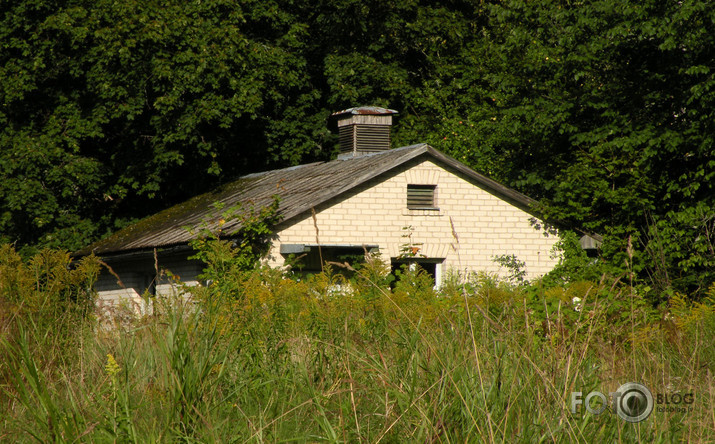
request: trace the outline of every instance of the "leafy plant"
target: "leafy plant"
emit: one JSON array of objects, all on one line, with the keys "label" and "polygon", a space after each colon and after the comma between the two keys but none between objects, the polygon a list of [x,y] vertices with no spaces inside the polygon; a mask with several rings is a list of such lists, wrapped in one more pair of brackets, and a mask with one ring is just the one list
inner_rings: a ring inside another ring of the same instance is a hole
[{"label": "leafy plant", "polygon": [[493,257],[494,262],[507,269],[509,273],[507,280],[517,285],[525,282],[526,271],[525,269],[526,263],[518,259],[516,255],[509,255],[503,254]]},{"label": "leafy plant", "polygon": [[542,283],[547,286],[562,285],[578,280],[584,280],[599,281],[607,269],[603,261],[598,258],[589,257],[585,250],[580,245],[579,238],[574,232],[568,231],[563,231],[552,249],[551,253],[552,257],[558,258],[558,263],[554,268],[542,278]]},{"label": "leafy plant", "polygon": [[[207,266],[200,278],[209,281],[218,281],[222,275],[230,275],[255,268],[270,249],[273,233],[272,228],[280,220],[280,216],[277,212],[280,197],[275,196],[271,205],[257,210],[253,207],[245,208],[240,205],[222,211],[216,220],[204,220],[197,232],[193,233],[196,237],[189,243],[196,252],[190,259],[198,259],[204,262]],[[239,228],[224,236],[223,228],[229,222]],[[220,205],[216,205],[216,209],[221,211]]]}]

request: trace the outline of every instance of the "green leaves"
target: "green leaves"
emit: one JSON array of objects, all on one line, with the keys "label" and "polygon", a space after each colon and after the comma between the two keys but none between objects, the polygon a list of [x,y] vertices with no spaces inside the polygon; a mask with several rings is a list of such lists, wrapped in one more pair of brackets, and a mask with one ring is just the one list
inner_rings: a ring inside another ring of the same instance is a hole
[{"label": "green leaves", "polygon": [[[498,76],[490,77],[490,87],[500,93],[497,123],[505,120],[502,116],[518,117],[520,123],[518,145],[506,161],[509,181],[545,203],[546,214],[556,220],[605,234],[621,237],[633,232],[648,233],[648,214],[663,216],[697,206],[706,214],[715,212],[713,181],[703,179],[713,177],[712,97],[701,94],[713,82],[704,59],[712,60],[713,37],[704,31],[713,24],[713,14],[704,10],[701,2],[664,3],[660,2],[621,2],[601,1],[584,5],[564,5],[553,2],[528,3],[514,0],[492,6],[494,42],[505,57],[492,65]],[[695,255],[692,242],[666,246],[660,255],[677,257],[679,248]],[[700,265],[688,271],[694,275],[707,274],[706,261],[698,259]],[[667,215],[662,223],[677,231],[675,219]],[[645,269],[654,272],[654,257]],[[685,36],[700,35],[698,42]],[[691,32],[681,26],[694,26]]]},{"label": "green leaves", "polygon": [[60,6],[49,2],[19,2],[8,8],[0,23],[0,232],[5,239],[30,245],[51,243],[74,249],[114,228],[206,190],[241,173],[329,158],[336,144],[325,123],[330,112],[356,105],[382,105],[401,111],[392,135],[395,147],[423,141],[545,203],[545,214],[563,223],[617,236],[648,232],[647,213],[663,220],[702,203],[705,213],[713,212],[715,77],[712,70],[715,12],[700,0],[678,2],[601,0],[577,5],[552,0],[432,4],[416,1],[281,1],[121,2],[77,0]]},{"label": "green leaves", "polygon": [[306,101],[315,97],[295,94],[309,89],[303,69],[306,61],[290,51],[307,29],[276,5],[264,7],[283,17],[277,24],[266,18],[267,11],[251,10],[251,5],[224,4],[220,1],[161,4],[141,2],[76,2],[67,6],[17,4],[0,21],[3,46],[0,55],[0,76],[3,80],[0,92],[0,160],[4,185],[0,185],[1,233],[24,244],[46,243],[45,236],[76,222],[79,216],[94,223],[84,238],[65,239],[61,246],[76,249],[108,228],[113,218],[128,219],[145,215],[162,199],[162,206],[212,186],[212,176],[242,172],[250,158],[251,170],[277,160],[296,162],[315,145],[300,144],[284,157],[280,152],[282,141],[289,138],[296,125],[281,130],[276,138],[262,130],[294,105],[304,110]]}]

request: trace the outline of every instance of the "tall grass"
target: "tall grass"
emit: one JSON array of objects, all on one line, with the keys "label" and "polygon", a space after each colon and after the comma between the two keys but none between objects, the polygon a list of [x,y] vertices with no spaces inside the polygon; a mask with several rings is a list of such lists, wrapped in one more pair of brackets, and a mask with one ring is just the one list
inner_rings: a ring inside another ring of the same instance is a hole
[{"label": "tall grass", "polygon": [[[53,329],[30,314],[19,312],[17,300],[4,300],[0,374],[0,441],[33,442],[487,442],[705,442],[715,440],[715,312],[715,289],[709,302],[694,305],[675,299],[666,316],[631,300],[630,288],[607,281],[574,283],[551,289],[510,285],[487,276],[455,276],[438,292],[424,273],[407,271],[392,290],[384,278],[384,265],[375,263],[360,271],[349,285],[331,269],[304,281],[287,280],[272,270],[235,273],[208,287],[194,289],[194,303],[188,307],[168,300],[158,316],[151,316],[111,329],[100,328],[90,315],[75,316],[60,329]],[[611,391],[630,381],[643,383],[655,394],[694,393],[693,411],[654,411],[646,421],[632,425],[611,414],[570,413],[570,392]],[[573,297],[581,297],[580,311],[571,303]]]}]

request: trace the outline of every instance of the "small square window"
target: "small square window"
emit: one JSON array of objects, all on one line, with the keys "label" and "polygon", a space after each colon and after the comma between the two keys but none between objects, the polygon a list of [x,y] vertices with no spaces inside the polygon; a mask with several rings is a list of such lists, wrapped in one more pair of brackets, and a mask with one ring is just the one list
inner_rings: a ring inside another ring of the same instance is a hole
[{"label": "small square window", "polygon": [[436,209],[435,196],[436,185],[407,185],[407,209]]}]

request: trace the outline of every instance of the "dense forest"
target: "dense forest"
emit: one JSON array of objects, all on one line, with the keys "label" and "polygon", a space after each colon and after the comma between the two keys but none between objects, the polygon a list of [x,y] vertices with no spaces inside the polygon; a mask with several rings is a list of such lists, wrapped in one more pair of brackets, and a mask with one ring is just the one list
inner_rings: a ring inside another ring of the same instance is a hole
[{"label": "dense forest", "polygon": [[476,169],[539,200],[546,219],[605,236],[601,255],[617,274],[633,244],[632,269],[660,296],[675,290],[698,296],[715,280],[715,7],[707,0],[486,1],[262,0],[177,2],[85,0],[0,0],[0,242],[13,243],[26,257],[43,247],[75,250],[131,222],[245,173],[332,157],[337,143],[327,124],[330,112],[356,105],[384,105],[400,111],[393,135],[395,146],[426,142]]}]

